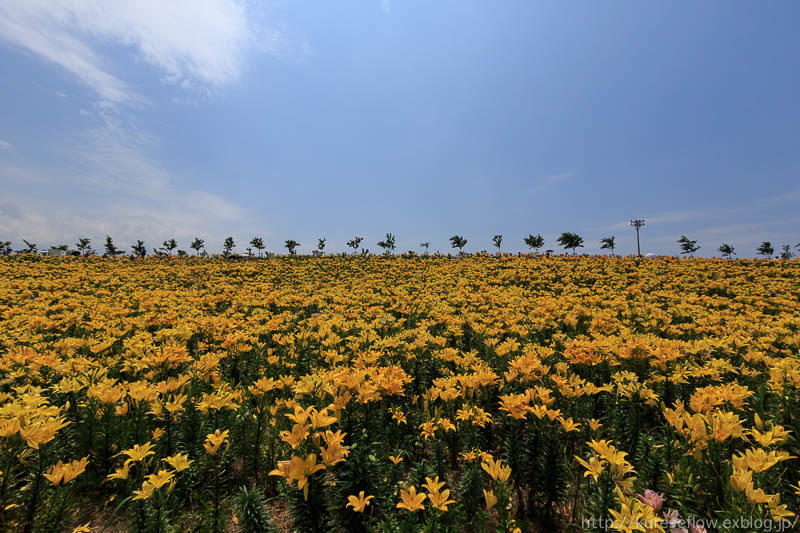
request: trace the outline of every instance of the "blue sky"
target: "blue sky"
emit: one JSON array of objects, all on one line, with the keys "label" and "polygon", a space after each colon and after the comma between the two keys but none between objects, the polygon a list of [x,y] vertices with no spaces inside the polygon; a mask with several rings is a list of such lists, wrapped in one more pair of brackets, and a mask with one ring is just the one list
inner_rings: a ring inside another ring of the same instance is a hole
[{"label": "blue sky", "polygon": [[465,235],[469,252],[491,248],[491,235],[503,233],[505,250],[520,251],[524,234],[541,233],[551,249],[559,232],[572,231],[584,236],[587,252],[599,252],[599,238],[615,234],[621,254],[636,248],[629,218],[645,218],[643,252],[676,253],[680,234],[697,240],[708,256],[723,242],[734,244],[740,256],[752,256],[760,241],[796,244],[800,239],[800,61],[799,4],[791,1],[753,2],[373,1],[314,2],[211,0],[118,0],[5,0],[0,5],[0,240],[32,240],[42,247],[90,236],[98,247],[106,233],[126,247],[141,237],[151,247],[174,236],[184,250],[193,236],[204,237],[212,251],[230,234],[242,249],[253,236],[263,236],[270,250],[280,251],[285,239],[297,239],[307,254],[324,235],[332,252],[356,234],[372,251],[385,232],[397,234],[398,250],[417,249],[422,240],[445,252],[451,234]]}]

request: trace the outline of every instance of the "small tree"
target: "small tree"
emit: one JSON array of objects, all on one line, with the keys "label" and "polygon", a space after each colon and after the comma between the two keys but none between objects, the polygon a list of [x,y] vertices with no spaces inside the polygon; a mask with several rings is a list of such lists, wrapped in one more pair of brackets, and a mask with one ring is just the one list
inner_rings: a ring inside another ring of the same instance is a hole
[{"label": "small tree", "polygon": [[191,248],[196,251],[196,255],[199,255],[201,249],[204,249],[204,240],[199,238],[195,238],[190,245]]},{"label": "small tree", "polygon": [[235,247],[235,243],[233,237],[229,236],[224,240],[223,245],[223,253],[224,257],[228,258],[231,254],[232,251]]},{"label": "small tree", "polygon": [[174,249],[177,248],[177,244],[176,240],[174,238],[167,240],[163,241],[162,245],[162,249],[166,250],[167,254],[171,256]]},{"label": "small tree", "polygon": [[382,247],[387,254],[392,252],[395,248],[395,236],[391,233],[387,233],[384,240],[377,243],[378,246]]},{"label": "small tree", "polygon": [[26,246],[27,247],[25,251],[29,253],[37,253],[37,244],[33,243],[30,242],[24,239],[23,238],[23,242]]},{"label": "small tree", "polygon": [[463,255],[463,249],[466,245],[468,241],[463,237],[458,235],[454,235],[449,239],[451,244],[451,248],[459,248],[459,254]]},{"label": "small tree", "polygon": [[498,253],[500,253],[503,239],[503,236],[499,234],[495,235],[494,235],[492,239],[494,246],[498,249]]},{"label": "small tree", "polygon": [[107,255],[111,257],[115,257],[121,253],[122,253],[114,244],[112,238],[107,234],[105,241],[105,250]]},{"label": "small tree", "polygon": [[791,250],[791,246],[788,244],[786,244],[782,246],[782,250],[780,255],[781,259],[787,260],[792,258],[794,255]]},{"label": "small tree", "polygon": [[767,258],[771,258],[774,254],[774,249],[772,245],[769,241],[764,241],[757,249],[758,254],[766,256]]},{"label": "small tree", "polygon": [[147,254],[145,244],[143,240],[137,240],[137,243],[131,247],[134,254],[139,257],[145,257]]},{"label": "small tree", "polygon": [[312,255],[316,257],[318,257],[324,255],[325,241],[327,240],[324,238],[319,238],[318,241],[317,248],[314,250],[312,250]]},{"label": "small tree", "polygon": [[421,247],[425,248],[426,252],[424,253],[428,253],[429,244],[431,243],[427,242],[422,242],[421,244],[420,242],[420,247]]},{"label": "small tree", "polygon": [[524,242],[529,248],[534,249],[537,254],[539,249],[544,245],[544,241],[543,237],[539,234],[535,235],[530,234],[524,238]]},{"label": "small tree", "polygon": [[259,251],[258,252],[259,257],[263,256],[262,255],[262,251],[265,247],[265,245],[263,239],[259,237],[254,237],[250,242],[251,246]]},{"label": "small tree", "polygon": [[697,245],[697,241],[688,239],[685,235],[682,235],[680,239],[676,242],[680,244],[681,254],[690,254],[691,257],[693,257],[695,252],[701,248],[701,247]]},{"label": "small tree", "polygon": [[78,243],[76,243],[76,247],[79,252],[83,255],[89,255],[91,249],[90,246],[91,240],[88,238],[79,238]]},{"label": "small tree", "polygon": [[290,255],[295,255],[296,251],[296,248],[300,246],[300,245],[301,244],[294,240],[290,239],[285,241],[285,246],[289,252]]},{"label": "small tree", "polygon": [[605,237],[600,240],[601,245],[601,249],[610,249],[612,257],[614,255],[615,245],[615,236]]},{"label": "small tree", "polygon": [[573,255],[576,255],[576,247],[583,247],[583,238],[578,235],[578,234],[570,232],[563,232],[557,240],[557,243],[566,249],[570,249],[573,251]]},{"label": "small tree", "polygon": [[346,243],[347,246],[353,248],[354,252],[353,253],[355,254],[360,245],[360,244],[363,240],[363,237],[357,236],[351,240]]},{"label": "small tree", "polygon": [[0,241],[0,252],[7,254],[11,253],[11,246],[12,242],[10,241]]},{"label": "small tree", "polygon": [[718,249],[722,256],[726,258],[731,258],[731,256],[736,255],[735,250],[733,246],[727,243],[723,243]]}]

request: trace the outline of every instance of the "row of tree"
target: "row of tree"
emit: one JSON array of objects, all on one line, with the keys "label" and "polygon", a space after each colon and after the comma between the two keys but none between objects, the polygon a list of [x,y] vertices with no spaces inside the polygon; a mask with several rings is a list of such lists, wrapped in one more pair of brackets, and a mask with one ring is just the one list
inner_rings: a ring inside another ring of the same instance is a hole
[{"label": "row of tree", "polygon": [[[578,249],[584,247],[584,239],[576,233],[564,232],[555,240],[563,249],[571,250],[575,256]],[[693,256],[701,247],[694,241],[683,235],[678,240],[682,254]],[[179,246],[175,238],[163,241],[162,246],[152,250],[153,254],[171,256]],[[541,234],[530,234],[522,239],[525,245],[537,253],[544,245],[545,241]],[[80,238],[75,245],[76,255],[91,255],[97,253],[93,250],[90,238]],[[126,254],[125,250],[117,247],[111,236],[107,235],[104,244],[105,255],[114,257]],[[383,239],[376,244],[388,254],[394,252],[396,245],[396,236],[388,232]],[[260,258],[266,246],[262,237],[254,237],[246,250],[248,256],[254,255],[254,249]],[[356,253],[368,254],[369,250],[360,246],[365,239],[359,235],[345,243]],[[458,249],[461,255],[468,242],[463,236],[455,235],[449,238],[451,248]],[[765,241],[756,250],[758,254],[770,258],[775,256],[775,250],[771,242]],[[205,241],[196,237],[190,244],[190,248],[198,255],[206,256]],[[147,256],[147,248],[141,239],[131,246],[131,255],[142,257]],[[232,256],[236,245],[233,237],[229,236],[223,241],[223,256],[227,257]],[[615,236],[600,239],[601,249],[608,249],[614,256],[615,246]],[[725,242],[717,250],[728,259],[736,254],[734,247]],[[301,246],[299,242],[289,238],[284,244],[290,255],[296,255],[297,248]],[[312,254],[316,256],[325,254],[326,238],[320,238]],[[781,247],[780,258],[789,259],[794,256],[790,245],[786,244]],[[504,235],[497,234],[492,237],[493,244],[500,253]],[[11,241],[0,241],[0,252],[11,253]],[[21,252],[37,253],[37,245],[23,239],[27,248]],[[63,244],[52,249],[67,252],[70,246]],[[423,242],[419,244],[427,253],[430,242]],[[178,250],[177,255],[189,255],[183,250]],[[794,247],[800,249],[800,242]]]},{"label": "row of tree", "polygon": [[[692,240],[683,235],[677,242],[680,246],[682,254],[688,254],[692,256],[702,247],[698,245],[696,240]],[[757,254],[762,255],[768,258],[775,256],[775,249],[770,241],[764,241],[756,250]],[[736,255],[735,247],[728,243],[723,243],[717,250],[726,258],[730,258]],[[786,244],[781,247],[780,257],[784,259],[790,259],[794,256],[791,245]],[[800,249],[800,242],[794,247]]]},{"label": "row of tree", "polygon": [[[765,241],[756,249],[757,254],[770,258],[776,255],[776,251],[771,242]],[[736,255],[735,249],[732,245],[725,243],[718,248],[723,257],[730,258]],[[792,248],[789,244],[784,244],[781,248],[779,256],[783,259],[791,259],[794,255]],[[696,241],[688,241],[693,244],[689,247],[692,248],[696,245]],[[800,250],[800,242],[794,247]],[[692,252],[692,253],[701,247],[697,246]]]}]

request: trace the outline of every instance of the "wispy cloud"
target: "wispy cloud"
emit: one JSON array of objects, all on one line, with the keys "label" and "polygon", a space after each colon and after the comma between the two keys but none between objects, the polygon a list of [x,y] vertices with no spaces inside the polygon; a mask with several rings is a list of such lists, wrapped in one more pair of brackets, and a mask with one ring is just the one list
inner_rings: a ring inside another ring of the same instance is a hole
[{"label": "wispy cloud", "polygon": [[[680,251],[676,242],[681,233],[685,231],[691,239],[696,239],[702,247],[699,255],[710,256],[718,254],[717,247],[724,242],[734,245],[740,256],[746,257],[755,254],[755,247],[766,239],[776,244],[797,241],[797,234],[794,229],[800,222],[800,217],[792,217],[752,222],[741,222],[725,223],[724,220],[739,220],[745,208],[723,210],[701,210],[660,213],[649,217],[645,216],[647,223],[642,232],[641,244],[643,253],[650,252],[676,254]],[[635,248],[635,234],[629,226],[629,220],[596,229],[602,232],[620,231],[619,244],[621,250],[631,250]],[[681,228],[682,223],[704,220],[704,223],[689,229]]]},{"label": "wispy cloud", "polygon": [[800,189],[796,189],[785,193],[767,198],[765,201],[766,204],[771,204],[788,201],[792,201],[800,199]]},{"label": "wispy cloud", "polygon": [[[637,218],[642,218],[646,220],[646,224],[651,226],[676,224],[691,221],[720,217],[735,211],[735,210],[696,209],[698,210],[675,211],[647,214],[637,214]],[[599,230],[609,231],[627,228],[630,224],[630,220],[620,221],[606,226],[598,227]]]},{"label": "wispy cloud", "polygon": [[800,222],[800,217],[790,217],[776,220],[768,220],[761,222],[729,224],[698,229],[693,238],[735,242],[742,245],[754,246],[766,240],[772,239],[775,245],[796,240],[798,234],[794,230]]},{"label": "wispy cloud", "polygon": [[0,139],[0,150],[10,150],[11,148],[11,144],[4,140]]},{"label": "wispy cloud", "polygon": [[529,190],[531,194],[548,190],[549,190],[561,183],[571,178],[577,173],[573,171],[550,175],[536,179],[533,183]]},{"label": "wispy cloud", "polygon": [[107,233],[124,244],[140,238],[153,243],[169,237],[185,240],[197,236],[221,241],[223,227],[229,230],[243,220],[243,210],[223,197],[198,188],[177,188],[174,174],[149,157],[142,142],[120,137],[111,127],[103,127],[75,137],[64,152],[58,169],[39,168],[35,170],[0,167],[0,171],[17,185],[31,184],[41,191],[43,184],[68,186],[77,197],[65,202],[44,193],[8,195],[0,203],[0,235],[38,240],[48,244],[67,242],[79,235],[88,234],[98,239]]}]

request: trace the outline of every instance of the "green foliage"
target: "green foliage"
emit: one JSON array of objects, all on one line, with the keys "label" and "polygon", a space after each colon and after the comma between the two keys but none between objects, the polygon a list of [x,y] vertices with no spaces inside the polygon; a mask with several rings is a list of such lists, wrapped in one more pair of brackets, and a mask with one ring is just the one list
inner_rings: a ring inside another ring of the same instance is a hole
[{"label": "green foliage", "polygon": [[697,245],[697,241],[688,239],[689,238],[684,235],[683,234],[677,242],[680,244],[681,254],[689,254],[693,256],[695,252],[699,250],[701,247]]},{"label": "green foliage", "polygon": [[114,245],[113,240],[110,235],[107,235],[105,241],[105,249],[107,256],[114,257],[122,253],[123,252]]},{"label": "green foliage", "polygon": [[484,473],[481,468],[479,458],[465,464],[464,469],[460,477],[454,499],[458,502],[458,506],[459,512],[463,514],[467,524],[475,524],[482,516],[481,512],[484,508],[483,494],[484,482]]},{"label": "green foliage", "polygon": [[524,238],[524,242],[528,247],[537,251],[544,245],[544,238],[539,234],[534,235],[530,234]]},{"label": "green foliage", "polygon": [[390,253],[390,252],[394,251],[395,247],[396,237],[391,233],[387,233],[383,241],[378,241],[377,245],[384,249],[386,253]]},{"label": "green foliage", "polygon": [[769,241],[765,241],[757,248],[757,252],[759,255],[763,255],[769,258],[774,255],[774,248]]},{"label": "green foliage", "polygon": [[260,257],[261,257],[263,249],[265,248],[265,245],[262,237],[254,237],[250,242],[251,246],[256,249],[258,250],[259,256]]},{"label": "green foliage", "polygon": [[320,477],[316,476],[309,479],[308,484],[308,496],[306,500],[302,490],[290,489],[286,495],[290,508],[290,513],[294,530],[312,533],[325,533],[329,531],[328,525],[330,520],[324,487]]},{"label": "green foliage", "polygon": [[79,251],[83,254],[91,253],[91,249],[90,245],[91,241],[89,238],[79,238],[78,243],[76,243],[76,247],[78,251]]},{"label": "green foliage", "polygon": [[131,247],[134,254],[140,257],[145,257],[147,254],[145,243],[141,240],[137,240],[137,243]]},{"label": "green foliage", "polygon": [[285,246],[289,252],[290,255],[295,255],[296,251],[296,248],[300,246],[300,243],[292,239],[290,239],[285,241]]},{"label": "green foliage", "polygon": [[615,236],[605,237],[600,240],[601,245],[601,249],[609,249],[612,255],[614,254],[615,244]]},{"label": "green foliage", "polygon": [[194,251],[195,249],[196,254],[199,254],[201,249],[204,249],[204,240],[199,238],[195,238],[190,245],[190,246]]},{"label": "green foliage", "polygon": [[564,232],[557,238],[557,243],[566,249],[571,249],[574,256],[576,253],[576,248],[583,247],[583,238],[578,235],[578,234],[570,232]]},{"label": "green foliage", "polygon": [[499,234],[493,236],[492,241],[493,241],[493,245],[498,249],[498,253],[500,251],[503,239],[503,236]]},{"label": "green foliage", "polygon": [[733,246],[727,243],[723,243],[717,250],[722,254],[723,257],[728,258],[736,254],[735,250]]},{"label": "green foliage", "polygon": [[[364,491],[366,495],[381,495],[388,494],[390,489],[388,481],[390,463],[385,460],[379,461],[377,457],[382,456],[379,443],[371,442],[368,434],[364,429],[361,433],[359,440],[350,446],[350,453],[346,461],[334,465],[331,470],[333,483],[327,494],[328,511],[330,515],[330,525],[339,530],[351,532],[360,532],[367,531],[366,524],[372,508],[384,504],[390,505],[393,503],[379,500],[371,502],[371,506],[362,514],[346,507],[349,495],[357,495],[360,491]],[[362,424],[365,420],[356,423]]]},{"label": "green foliage", "polygon": [[459,253],[463,253],[463,249],[467,243],[467,239],[459,235],[453,235],[449,240],[451,244],[451,248],[459,248]]},{"label": "green foliage", "polygon": [[361,242],[363,241],[363,237],[357,236],[351,240],[346,243],[347,246],[353,248],[354,253],[356,252],[359,247]]},{"label": "green foliage", "polygon": [[166,251],[169,255],[171,255],[173,250],[177,248],[177,244],[176,240],[174,238],[163,241],[162,245],[162,249]]},{"label": "green foliage", "polygon": [[248,490],[245,486],[242,486],[234,504],[234,510],[238,520],[238,523],[241,533],[272,533],[276,530],[271,513],[266,504],[266,499],[262,490],[258,487],[254,486]]},{"label": "green foliage", "polygon": [[233,237],[229,236],[224,240],[223,245],[223,254],[225,257],[229,257],[232,251],[235,247],[235,243]]}]

